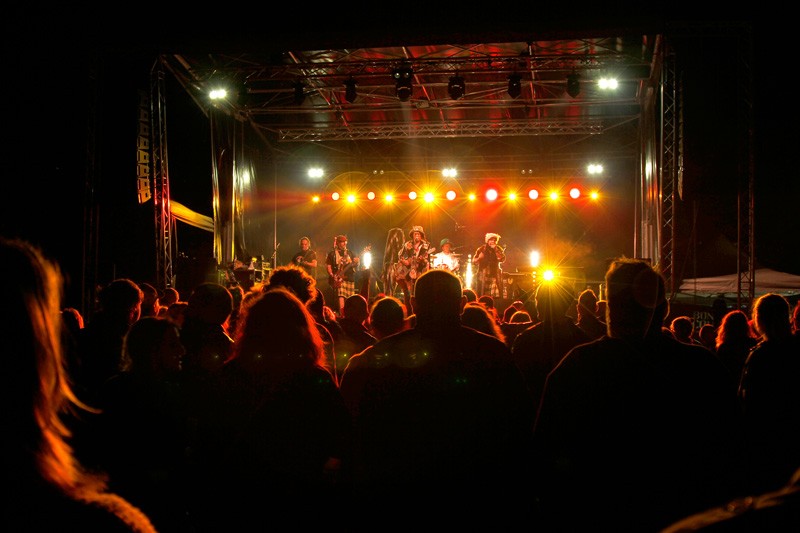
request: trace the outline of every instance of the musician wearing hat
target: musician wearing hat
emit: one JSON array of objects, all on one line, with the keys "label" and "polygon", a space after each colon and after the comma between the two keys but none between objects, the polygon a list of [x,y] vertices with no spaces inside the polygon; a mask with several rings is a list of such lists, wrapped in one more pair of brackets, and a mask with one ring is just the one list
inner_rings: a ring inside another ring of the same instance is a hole
[{"label": "musician wearing hat", "polygon": [[431,264],[432,268],[447,270],[457,275],[460,267],[459,260],[459,254],[454,253],[452,243],[448,238],[445,238],[440,241],[440,251],[434,255],[430,255],[433,259]]},{"label": "musician wearing hat", "polygon": [[396,280],[403,291],[406,308],[410,310],[410,299],[413,294],[414,283],[419,276],[429,269],[429,254],[433,252],[428,241],[426,240],[424,230],[422,226],[414,225],[408,233],[408,239],[404,244],[398,254],[398,262],[395,269]]},{"label": "musician wearing hat", "polygon": [[503,248],[497,245],[501,235],[494,233],[486,233],[485,238],[485,244],[481,246],[476,250],[472,260],[473,264],[477,267],[476,280],[476,292],[479,296],[488,295],[497,298],[502,297],[502,272],[500,264],[506,260],[506,256]]}]

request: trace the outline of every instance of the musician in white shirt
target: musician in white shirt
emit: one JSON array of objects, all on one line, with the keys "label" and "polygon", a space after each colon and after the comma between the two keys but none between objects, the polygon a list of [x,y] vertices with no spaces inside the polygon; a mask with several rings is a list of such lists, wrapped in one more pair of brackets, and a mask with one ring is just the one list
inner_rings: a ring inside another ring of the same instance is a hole
[{"label": "musician in white shirt", "polygon": [[446,238],[440,241],[440,251],[433,257],[432,268],[445,269],[457,275],[460,267],[459,258],[458,260],[459,255],[452,252],[452,242]]}]

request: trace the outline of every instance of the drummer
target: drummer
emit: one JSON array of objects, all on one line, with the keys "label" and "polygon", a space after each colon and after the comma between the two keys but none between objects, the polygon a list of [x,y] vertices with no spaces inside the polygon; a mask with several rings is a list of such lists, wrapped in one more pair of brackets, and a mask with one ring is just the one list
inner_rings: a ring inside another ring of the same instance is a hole
[{"label": "drummer", "polygon": [[433,257],[432,267],[435,268],[444,269],[457,274],[460,268],[458,256],[460,255],[452,252],[452,244],[448,238],[445,238],[440,241],[440,249],[442,250]]}]

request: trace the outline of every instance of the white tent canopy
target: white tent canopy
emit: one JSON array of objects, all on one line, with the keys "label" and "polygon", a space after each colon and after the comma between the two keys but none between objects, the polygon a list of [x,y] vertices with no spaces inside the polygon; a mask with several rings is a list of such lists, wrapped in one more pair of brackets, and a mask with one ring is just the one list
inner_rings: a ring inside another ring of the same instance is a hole
[{"label": "white tent canopy", "polygon": [[[701,278],[684,279],[678,291],[684,296],[695,296],[704,298],[722,296],[728,298],[736,298],[738,291],[738,275],[735,273],[727,275]],[[800,276],[788,273],[762,268],[754,271],[755,297],[768,293],[776,293],[787,297],[800,295]]]}]

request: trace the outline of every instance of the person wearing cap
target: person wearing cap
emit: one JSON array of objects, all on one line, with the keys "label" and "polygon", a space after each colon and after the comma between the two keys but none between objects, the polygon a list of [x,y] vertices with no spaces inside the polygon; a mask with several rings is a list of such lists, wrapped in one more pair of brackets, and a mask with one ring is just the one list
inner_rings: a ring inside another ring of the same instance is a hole
[{"label": "person wearing cap", "polygon": [[472,261],[477,268],[476,278],[476,292],[478,296],[487,295],[497,298],[502,297],[502,272],[500,264],[506,260],[504,249],[497,245],[501,236],[499,234],[490,232],[485,234],[485,244],[481,246],[475,251]]},{"label": "person wearing cap", "polygon": [[356,255],[347,248],[348,238],[344,235],[337,235],[334,240],[334,248],[326,255],[326,267],[329,278],[329,284],[334,293],[337,295],[339,316],[343,315],[345,300],[350,296],[356,294],[355,285],[355,275],[359,260],[358,256]]},{"label": "person wearing cap", "polygon": [[413,294],[414,286],[416,279],[429,269],[429,255],[432,251],[430,244],[426,239],[423,227],[415,224],[410,230],[408,235],[408,239],[404,244],[398,254],[398,262],[396,268],[396,279],[400,287],[403,291],[405,303],[407,309],[411,309],[410,299]]},{"label": "person wearing cap", "polygon": [[440,250],[433,258],[432,267],[445,269],[457,275],[460,266],[459,263],[458,254],[453,253],[452,248],[452,242],[447,238],[445,238],[440,241]]}]

